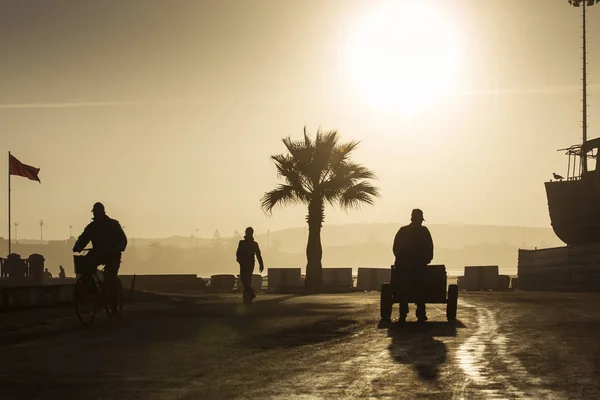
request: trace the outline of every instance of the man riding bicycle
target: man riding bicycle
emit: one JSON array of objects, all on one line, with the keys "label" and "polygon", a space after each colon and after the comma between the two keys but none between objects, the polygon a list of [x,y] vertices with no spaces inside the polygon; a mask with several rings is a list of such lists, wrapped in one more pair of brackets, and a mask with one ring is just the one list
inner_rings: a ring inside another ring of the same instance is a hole
[{"label": "man riding bicycle", "polygon": [[117,276],[121,261],[121,253],[126,249],[127,243],[127,238],[119,222],[106,216],[104,205],[99,202],[94,204],[92,211],[93,215],[93,221],[87,225],[82,234],[80,235],[73,248],[73,252],[82,252],[91,240],[93,249],[88,252],[85,256],[86,262],[96,267],[103,265],[105,266],[104,275],[104,282],[107,288],[111,288],[110,299],[110,305],[113,312],[117,312],[118,304],[118,299],[114,291]]}]

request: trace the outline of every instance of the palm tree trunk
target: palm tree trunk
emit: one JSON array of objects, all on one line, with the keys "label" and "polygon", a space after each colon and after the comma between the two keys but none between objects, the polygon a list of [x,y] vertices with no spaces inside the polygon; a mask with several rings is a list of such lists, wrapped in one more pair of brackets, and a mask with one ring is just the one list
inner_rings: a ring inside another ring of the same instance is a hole
[{"label": "palm tree trunk", "polygon": [[321,230],[324,219],[324,205],[322,199],[315,199],[310,202],[308,209],[307,222],[309,226],[309,233],[306,251],[307,261],[305,286],[308,291],[317,291],[321,288],[322,282],[322,257]]}]

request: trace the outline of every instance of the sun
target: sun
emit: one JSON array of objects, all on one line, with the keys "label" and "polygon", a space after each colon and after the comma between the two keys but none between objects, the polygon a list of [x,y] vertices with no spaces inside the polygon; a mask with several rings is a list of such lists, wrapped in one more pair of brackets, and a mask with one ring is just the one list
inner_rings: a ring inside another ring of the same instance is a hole
[{"label": "sun", "polygon": [[395,0],[380,5],[361,17],[353,30],[347,49],[349,79],[359,96],[370,106],[380,110],[404,113],[413,113],[433,106],[453,91],[457,84],[457,73],[460,61],[458,32],[440,11],[424,2]]}]

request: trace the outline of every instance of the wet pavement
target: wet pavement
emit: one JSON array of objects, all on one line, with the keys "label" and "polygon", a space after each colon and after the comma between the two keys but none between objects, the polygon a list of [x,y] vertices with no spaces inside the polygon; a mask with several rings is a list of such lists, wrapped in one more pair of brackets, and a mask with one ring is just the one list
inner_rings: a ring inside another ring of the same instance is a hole
[{"label": "wet pavement", "polygon": [[101,318],[90,328],[80,328],[71,308],[0,314],[0,399],[355,399],[600,399],[600,294],[501,292],[459,293],[458,321],[451,323],[445,321],[445,305],[428,305],[429,321],[421,325],[414,320],[414,307],[406,324],[379,325],[378,293],[311,295],[260,295],[252,307],[243,306],[239,295],[205,296],[176,299],[158,298],[151,302],[128,304],[124,315],[118,322]]}]

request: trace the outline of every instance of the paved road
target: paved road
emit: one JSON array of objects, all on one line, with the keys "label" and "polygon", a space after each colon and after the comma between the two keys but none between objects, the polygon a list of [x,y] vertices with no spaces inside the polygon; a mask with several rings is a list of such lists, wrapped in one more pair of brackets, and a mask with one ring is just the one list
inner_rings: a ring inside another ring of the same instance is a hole
[{"label": "paved road", "polygon": [[238,295],[191,298],[176,302],[163,300],[131,305],[121,321],[111,322],[101,318],[91,329],[79,328],[69,309],[0,315],[0,399],[11,399],[316,399],[600,399],[600,294],[517,293],[460,293],[458,323],[446,323],[444,306],[430,305],[428,311],[430,319],[425,325],[410,320],[404,325],[378,326],[378,293],[298,296],[263,295],[250,307],[242,306]]}]

